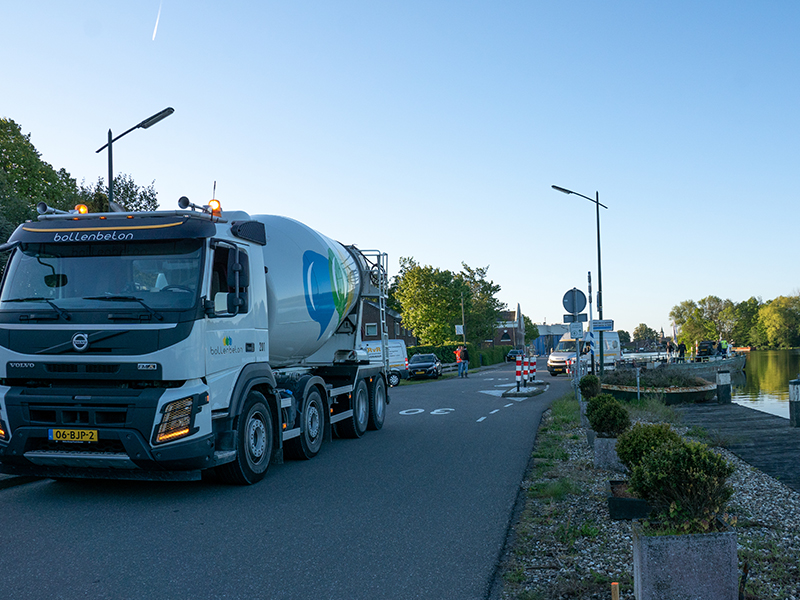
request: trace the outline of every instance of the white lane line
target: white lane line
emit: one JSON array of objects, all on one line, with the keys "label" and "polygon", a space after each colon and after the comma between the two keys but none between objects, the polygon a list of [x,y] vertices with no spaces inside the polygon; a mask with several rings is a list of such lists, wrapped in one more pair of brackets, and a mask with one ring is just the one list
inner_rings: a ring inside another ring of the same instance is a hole
[{"label": "white lane line", "polygon": [[496,409],[492,411],[491,410],[490,415],[499,412],[499,409]]},{"label": "white lane line", "polygon": [[503,407],[508,407],[513,406],[513,403],[508,403],[510,404],[507,404]]},{"label": "white lane line", "polygon": [[478,419],[477,422],[481,422],[485,420],[486,418],[487,417],[482,417]]}]

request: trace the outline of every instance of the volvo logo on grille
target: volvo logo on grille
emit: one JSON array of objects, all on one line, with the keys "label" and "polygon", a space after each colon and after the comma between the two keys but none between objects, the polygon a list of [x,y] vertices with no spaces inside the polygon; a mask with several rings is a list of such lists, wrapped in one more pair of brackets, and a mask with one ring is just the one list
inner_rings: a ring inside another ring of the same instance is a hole
[{"label": "volvo logo on grille", "polygon": [[79,352],[85,351],[89,345],[89,339],[87,333],[76,333],[72,338],[72,344],[75,350]]}]

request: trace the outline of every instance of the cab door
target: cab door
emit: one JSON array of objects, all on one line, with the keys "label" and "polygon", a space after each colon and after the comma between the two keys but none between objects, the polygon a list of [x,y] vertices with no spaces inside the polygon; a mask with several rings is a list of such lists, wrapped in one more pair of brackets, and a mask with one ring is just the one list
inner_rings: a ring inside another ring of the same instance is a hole
[{"label": "cab door", "polygon": [[260,336],[256,327],[258,319],[253,304],[253,268],[247,246],[228,241],[211,240],[211,268],[206,293],[206,345],[205,352],[206,370],[211,398],[212,410],[227,408],[231,400],[230,395],[240,372],[245,365],[258,361],[266,355],[265,332]]}]

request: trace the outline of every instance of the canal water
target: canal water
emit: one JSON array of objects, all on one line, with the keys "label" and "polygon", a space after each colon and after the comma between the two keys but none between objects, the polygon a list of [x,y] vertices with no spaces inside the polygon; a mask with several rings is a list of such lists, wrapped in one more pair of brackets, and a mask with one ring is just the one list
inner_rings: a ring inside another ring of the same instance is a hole
[{"label": "canal water", "polygon": [[800,348],[791,350],[755,350],[748,353],[745,374],[732,375],[732,399],[735,403],[789,419],[789,381],[800,378]]}]

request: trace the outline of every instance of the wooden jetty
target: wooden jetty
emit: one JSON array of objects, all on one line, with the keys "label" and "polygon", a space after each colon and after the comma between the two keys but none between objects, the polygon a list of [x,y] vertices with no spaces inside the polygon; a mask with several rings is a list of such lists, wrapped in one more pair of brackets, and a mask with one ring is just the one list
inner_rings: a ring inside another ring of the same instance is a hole
[{"label": "wooden jetty", "polygon": [[695,426],[702,427],[708,432],[710,439],[726,448],[754,467],[777,479],[795,491],[800,492],[800,428],[790,427],[789,420],[757,410],[734,404],[703,403],[672,406],[682,417],[682,424],[690,427]]}]

